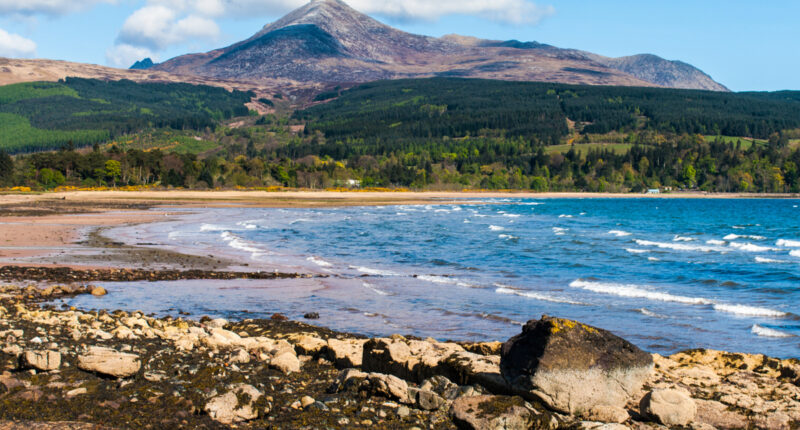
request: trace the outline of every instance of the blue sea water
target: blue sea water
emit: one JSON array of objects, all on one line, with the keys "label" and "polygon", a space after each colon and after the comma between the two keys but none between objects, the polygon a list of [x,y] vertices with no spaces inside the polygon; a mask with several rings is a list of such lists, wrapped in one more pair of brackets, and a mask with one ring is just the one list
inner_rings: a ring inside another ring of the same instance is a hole
[{"label": "blue sea water", "polygon": [[321,313],[320,325],[372,335],[405,334],[457,340],[504,340],[518,333],[522,323],[545,314],[574,319],[609,330],[652,352],[667,353],[698,347],[800,358],[800,201],[784,199],[491,199],[453,204],[309,209],[271,209],[239,208],[188,210],[175,221],[118,229],[114,236],[204,255],[216,255],[237,259],[251,270],[293,270],[326,274],[328,278],[273,282],[262,281],[105,284],[113,293],[100,300],[81,297],[72,300],[75,305],[136,309],[163,314],[183,310],[196,316],[263,317],[279,311],[297,319],[310,310]]}]

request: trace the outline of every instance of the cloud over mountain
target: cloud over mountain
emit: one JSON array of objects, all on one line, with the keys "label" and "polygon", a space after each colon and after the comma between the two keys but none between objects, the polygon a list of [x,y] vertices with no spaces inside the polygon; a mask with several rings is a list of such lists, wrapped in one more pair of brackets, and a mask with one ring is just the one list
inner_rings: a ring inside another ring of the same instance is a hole
[{"label": "cloud over mountain", "polygon": [[25,15],[61,15],[73,12],[93,6],[100,3],[116,3],[116,0],[0,0],[0,13],[6,13],[10,14],[15,13]]},{"label": "cloud over mountain", "polygon": [[35,55],[37,46],[35,42],[16,34],[9,33],[2,29],[0,29],[0,57],[10,57],[14,58],[23,57],[31,57]]}]

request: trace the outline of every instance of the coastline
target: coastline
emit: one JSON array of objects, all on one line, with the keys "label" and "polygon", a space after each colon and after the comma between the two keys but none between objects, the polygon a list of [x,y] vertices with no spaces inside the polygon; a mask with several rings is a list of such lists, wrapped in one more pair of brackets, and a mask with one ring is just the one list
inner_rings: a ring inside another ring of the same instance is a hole
[{"label": "coastline", "polygon": [[[154,318],[136,313],[71,309],[57,310],[52,306],[59,293],[44,293],[49,286],[109,280],[171,280],[190,269],[224,271],[237,263],[115,243],[102,235],[102,229],[165,220],[164,213],[153,214],[146,208],[257,207],[316,207],[450,202],[459,198],[495,198],[522,197],[518,194],[404,193],[387,196],[383,193],[331,193],[287,194],[235,192],[178,194],[113,192],[109,194],[42,195],[35,199],[0,200],[0,234],[23,245],[13,250],[0,247],[0,266],[8,266],[3,260],[47,256],[54,263],[40,265],[39,279],[22,273],[0,280],[13,286],[23,279],[38,281],[36,290],[8,286],[0,296],[0,332],[13,335],[2,339],[3,373],[0,377],[1,420],[44,422],[78,421],[122,428],[151,419],[171,428],[228,428],[228,424],[215,420],[208,407],[212,400],[244,381],[272,381],[253,385],[265,396],[252,417],[236,425],[243,428],[313,426],[395,428],[472,428],[457,419],[452,401],[437,393],[433,405],[418,400],[407,404],[396,392],[379,390],[380,383],[331,393],[331,387],[352,373],[351,367],[371,372],[369,378],[387,379],[421,391],[425,381],[398,370],[411,365],[410,358],[392,353],[366,367],[362,361],[366,338],[289,320],[277,314],[272,320],[194,321],[174,317]],[[525,403],[524,408],[555,419],[553,428],[598,428],[599,423],[616,428],[658,429],[651,419],[640,415],[639,400],[648,389],[675,388],[688,392],[698,408],[693,428],[794,428],[800,420],[800,362],[753,355],[696,350],[665,357],[653,353],[655,367],[642,392],[633,394],[622,415],[573,416],[556,414],[536,402]],[[468,392],[491,397],[502,405],[518,401],[497,385],[500,339],[488,339],[482,343],[451,343],[394,336],[381,342],[400,344],[457,350],[464,361],[457,369],[443,370],[452,364],[433,365],[429,375],[450,378]],[[119,379],[77,368],[78,358],[96,345],[136,355],[146,368]],[[59,258],[53,248],[68,252],[112,253],[108,260],[85,266],[69,264],[74,271],[61,278],[54,275]],[[31,369],[22,355],[56,346],[64,365],[56,371]],[[249,346],[256,341],[285,347],[271,352]],[[113,271],[130,264],[136,259],[146,270]],[[287,372],[277,357],[286,353],[291,369]],[[520,412],[497,406],[490,415]],[[183,370],[173,377],[169,370],[176,366]],[[61,296],[91,293],[90,288]],[[548,198],[575,198],[571,195],[552,195]]]}]

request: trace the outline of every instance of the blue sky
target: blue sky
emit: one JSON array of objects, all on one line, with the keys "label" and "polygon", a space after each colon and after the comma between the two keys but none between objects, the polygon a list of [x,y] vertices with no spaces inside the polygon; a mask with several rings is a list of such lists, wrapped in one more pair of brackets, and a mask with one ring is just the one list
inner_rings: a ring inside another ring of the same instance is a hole
[{"label": "blue sky", "polygon": [[[800,39],[800,2],[785,0],[759,2],[731,0],[649,2],[617,0],[554,0],[547,2],[519,0],[351,0],[349,4],[405,31],[436,36],[455,33],[490,39],[534,40],[566,48],[575,48],[610,56],[653,53],[668,59],[677,59],[693,64],[735,91],[800,89],[800,56],[796,47]],[[140,56],[151,55],[161,60],[185,53],[211,50],[246,38],[300,4],[304,0],[0,0],[0,56],[48,58],[126,67]]]}]

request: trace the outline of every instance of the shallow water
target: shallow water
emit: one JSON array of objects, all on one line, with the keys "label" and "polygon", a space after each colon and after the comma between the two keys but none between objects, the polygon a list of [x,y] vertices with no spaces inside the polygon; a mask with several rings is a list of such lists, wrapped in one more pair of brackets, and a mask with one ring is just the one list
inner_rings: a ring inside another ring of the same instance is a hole
[{"label": "shallow water", "polygon": [[236,258],[252,270],[300,270],[332,275],[326,279],[272,282],[256,281],[104,284],[113,293],[103,298],[79,297],[70,302],[83,307],[136,309],[174,316],[179,309],[195,316],[262,317],[281,311],[295,319],[312,310],[322,314],[321,325],[373,335],[399,333],[459,340],[503,340],[517,333],[522,322],[546,314],[575,319],[610,330],[652,352],[668,353],[687,348],[700,347],[800,358],[800,211],[797,200],[591,199],[542,200],[502,199],[473,204],[306,209],[205,209],[200,213],[188,211],[177,221],[117,229],[109,233],[134,243],[152,243],[187,252]]}]

